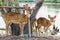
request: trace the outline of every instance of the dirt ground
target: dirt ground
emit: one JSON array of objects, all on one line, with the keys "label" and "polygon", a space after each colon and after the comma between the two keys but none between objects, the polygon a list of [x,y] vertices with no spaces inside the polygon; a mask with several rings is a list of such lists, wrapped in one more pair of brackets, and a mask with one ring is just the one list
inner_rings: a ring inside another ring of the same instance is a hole
[{"label": "dirt ground", "polygon": [[47,36],[43,37],[45,36],[36,37],[32,36],[33,37],[27,37],[15,36],[0,36],[0,40],[60,40],[60,37],[54,36]]}]

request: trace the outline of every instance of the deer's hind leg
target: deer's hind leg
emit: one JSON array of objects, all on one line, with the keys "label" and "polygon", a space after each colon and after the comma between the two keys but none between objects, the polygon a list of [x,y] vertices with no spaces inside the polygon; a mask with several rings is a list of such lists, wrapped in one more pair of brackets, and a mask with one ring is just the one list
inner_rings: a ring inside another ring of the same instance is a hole
[{"label": "deer's hind leg", "polygon": [[41,29],[41,25],[39,23],[37,30],[38,28],[39,37],[41,33],[40,27]]},{"label": "deer's hind leg", "polygon": [[6,22],[6,30],[5,28],[6,32],[6,35],[8,35],[8,34],[9,22]]}]

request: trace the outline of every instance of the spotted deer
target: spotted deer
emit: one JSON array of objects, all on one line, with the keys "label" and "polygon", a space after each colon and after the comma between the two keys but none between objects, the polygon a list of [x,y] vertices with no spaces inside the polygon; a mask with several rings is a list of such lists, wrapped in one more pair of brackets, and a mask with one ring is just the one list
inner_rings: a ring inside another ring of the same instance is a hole
[{"label": "spotted deer", "polygon": [[26,11],[28,15],[23,14],[22,12],[22,14],[20,13],[11,12],[7,13],[4,14],[4,17],[6,25],[6,33],[8,36],[8,29],[10,24],[13,23],[19,24],[20,28],[20,32],[22,36],[23,34],[24,26],[27,22],[28,24],[29,17],[27,16],[30,15],[31,11],[29,9],[28,11],[29,7],[28,9]]},{"label": "spotted deer", "polygon": [[4,14],[4,17],[6,25],[6,33],[8,36],[8,29],[10,24],[13,23],[19,24],[20,28],[20,33],[23,34],[24,26],[27,22],[28,24],[28,17],[24,14],[17,13],[11,12],[9,13]]},{"label": "spotted deer", "polygon": [[[27,14],[26,15],[23,13],[19,13],[11,12],[3,14],[2,14],[4,18],[4,20],[6,24],[6,35],[8,35],[8,30],[9,26],[13,23],[19,24],[20,28],[20,32],[22,36],[23,35],[24,25],[28,23],[29,17],[27,16],[30,16],[31,12],[31,11],[30,7],[26,7],[28,8],[23,8],[26,10]],[[1,7],[0,9],[2,10]],[[25,6],[26,6],[26,5],[25,4]]]},{"label": "spotted deer", "polygon": [[46,32],[48,28],[53,24],[51,23],[55,21],[54,20],[56,17],[57,16],[51,17],[49,14],[48,17],[50,20],[47,19],[43,17],[38,18],[40,19],[35,19],[33,22],[33,32],[37,32],[37,29],[39,32],[39,30],[43,25],[44,27],[44,32]]}]

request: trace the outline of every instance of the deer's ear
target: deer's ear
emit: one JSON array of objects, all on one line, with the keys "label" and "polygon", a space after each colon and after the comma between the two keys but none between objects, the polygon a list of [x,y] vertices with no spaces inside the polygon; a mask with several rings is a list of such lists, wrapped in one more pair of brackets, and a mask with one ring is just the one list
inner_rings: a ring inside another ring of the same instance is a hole
[{"label": "deer's ear", "polygon": [[51,18],[49,14],[48,17],[49,18]]},{"label": "deer's ear", "polygon": [[56,18],[56,14],[53,18],[55,19]]}]

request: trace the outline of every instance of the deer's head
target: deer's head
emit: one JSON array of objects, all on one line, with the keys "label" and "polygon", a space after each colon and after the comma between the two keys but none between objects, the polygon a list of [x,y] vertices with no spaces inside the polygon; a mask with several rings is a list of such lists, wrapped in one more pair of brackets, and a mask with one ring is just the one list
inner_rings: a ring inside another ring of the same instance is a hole
[{"label": "deer's head", "polygon": [[49,14],[48,17],[52,23],[53,21],[54,23],[56,16],[56,15],[53,17],[52,18]]},{"label": "deer's head", "polygon": [[29,18],[31,14],[31,10],[29,6],[26,10],[26,11],[27,14],[26,14]]}]

